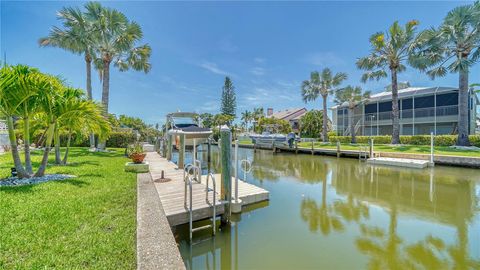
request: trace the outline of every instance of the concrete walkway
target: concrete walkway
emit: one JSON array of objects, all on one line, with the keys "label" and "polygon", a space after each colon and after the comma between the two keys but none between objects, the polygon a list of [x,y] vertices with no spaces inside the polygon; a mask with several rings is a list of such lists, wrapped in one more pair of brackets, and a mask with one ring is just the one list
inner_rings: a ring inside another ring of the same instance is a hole
[{"label": "concrete walkway", "polygon": [[157,192],[155,186],[149,173],[137,174],[137,269],[141,270],[160,269],[186,269],[175,240],[162,206]]}]

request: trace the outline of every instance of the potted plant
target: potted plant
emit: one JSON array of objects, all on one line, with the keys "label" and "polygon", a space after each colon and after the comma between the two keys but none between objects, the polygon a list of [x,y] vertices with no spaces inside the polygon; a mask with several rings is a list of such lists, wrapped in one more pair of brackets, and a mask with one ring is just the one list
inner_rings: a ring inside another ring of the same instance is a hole
[{"label": "potted plant", "polygon": [[127,154],[130,159],[135,163],[137,164],[142,163],[146,155],[146,154],[143,150],[142,144],[136,143],[135,144],[131,145],[128,146],[127,150]]}]

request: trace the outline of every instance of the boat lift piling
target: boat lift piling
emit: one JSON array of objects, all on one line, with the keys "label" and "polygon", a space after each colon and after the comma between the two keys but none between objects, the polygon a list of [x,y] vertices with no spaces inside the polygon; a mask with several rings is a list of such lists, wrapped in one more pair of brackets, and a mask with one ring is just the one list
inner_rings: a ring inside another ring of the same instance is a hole
[{"label": "boat lift piling", "polygon": [[178,168],[180,169],[184,167],[185,159],[185,134],[181,134],[180,137],[179,157],[178,160]]},{"label": "boat lift piling", "polygon": [[238,185],[239,177],[238,179],[239,165],[239,158],[238,153],[239,145],[238,140],[235,140],[234,156],[235,176],[235,187],[234,185],[235,190],[234,197],[234,201],[232,201],[231,209],[232,213],[240,213],[242,210],[242,201],[239,197],[238,190]]},{"label": "boat lift piling", "polygon": [[167,137],[167,151],[166,156],[167,160],[171,161],[172,159],[172,152],[173,142],[172,144],[173,135],[168,134]]}]

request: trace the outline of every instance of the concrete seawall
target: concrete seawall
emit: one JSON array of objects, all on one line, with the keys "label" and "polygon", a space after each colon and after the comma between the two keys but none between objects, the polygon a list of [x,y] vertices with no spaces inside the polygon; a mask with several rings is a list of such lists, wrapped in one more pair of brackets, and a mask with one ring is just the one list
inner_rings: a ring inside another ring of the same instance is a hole
[{"label": "concrete seawall", "polygon": [[[318,155],[340,156],[340,157],[359,158],[359,151],[355,150],[341,150],[338,154],[336,149],[314,148],[315,149],[301,147],[295,148],[280,147],[276,147],[275,151],[280,152],[287,152]],[[455,156],[447,155],[434,155],[434,161],[436,165],[456,166],[463,167],[480,168],[480,158],[476,157]],[[384,157],[412,159],[429,160],[431,155],[427,154],[400,153],[398,152],[379,152],[375,151],[376,156]],[[270,150],[274,151],[273,148],[263,147],[259,148],[255,148],[254,145],[240,144],[239,143],[239,147],[253,149],[259,149]]]}]

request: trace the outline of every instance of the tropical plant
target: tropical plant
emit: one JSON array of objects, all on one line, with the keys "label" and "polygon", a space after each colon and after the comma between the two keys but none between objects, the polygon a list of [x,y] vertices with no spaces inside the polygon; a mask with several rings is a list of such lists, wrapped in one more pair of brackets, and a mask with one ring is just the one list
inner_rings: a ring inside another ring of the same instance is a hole
[{"label": "tropical plant", "polygon": [[[409,82],[407,81],[403,82],[398,82],[397,85],[397,90],[400,90],[408,88],[411,86]],[[392,90],[392,84],[387,85],[384,89],[387,92],[391,92]]]},{"label": "tropical plant", "polygon": [[214,124],[214,115],[213,115],[210,113],[203,113],[199,115],[200,121],[203,127],[211,128]]},{"label": "tropical plant", "polygon": [[328,126],[327,103],[328,95],[347,78],[347,74],[340,72],[333,75],[329,68],[323,69],[321,74],[317,71],[313,71],[310,75],[310,79],[302,82],[301,88],[301,92],[302,98],[304,102],[315,101],[318,97],[322,96],[323,105],[322,107],[323,111],[323,115],[322,132],[321,134],[323,142],[328,142]]},{"label": "tropical plant", "polygon": [[[64,6],[58,13],[58,19],[62,20],[63,29],[58,27],[53,27],[48,36],[39,39],[40,46],[47,46],[58,47],[76,54],[83,54],[86,66],[86,87],[88,99],[92,100],[91,68],[92,61],[95,57],[95,53],[94,49],[95,45],[94,34],[92,22],[78,7],[71,7],[65,8]],[[90,147],[95,149],[95,138],[93,132],[90,136]]]},{"label": "tropical plant", "polygon": [[448,73],[459,73],[458,132],[457,145],[464,146],[470,146],[468,135],[469,93],[469,69],[480,60],[480,1],[471,5],[460,6],[450,11],[444,19],[443,23],[436,29],[434,28],[423,31],[418,38],[419,46],[413,49],[410,58],[411,65],[425,72],[433,79],[440,76],[444,76]]},{"label": "tropical plant", "polygon": [[306,113],[300,118],[300,132],[303,138],[304,137],[315,137],[322,133],[323,125],[323,112],[319,110],[311,110]]},{"label": "tropical plant", "polygon": [[[92,23],[93,27],[95,50],[96,54],[95,65],[100,72],[100,76],[102,80],[102,103],[105,117],[108,113],[110,82],[110,66],[112,62],[121,71],[126,71],[131,68],[137,71],[142,71],[146,73],[152,68],[149,60],[151,53],[151,47],[147,44],[136,47],[136,43],[142,39],[143,35],[141,28],[137,23],[131,21],[122,13],[114,9],[103,7],[99,2],[90,2],[85,5],[86,11],[85,15]],[[105,148],[105,140],[99,144],[99,148]]]},{"label": "tropical plant", "polygon": [[251,112],[247,110],[245,110],[241,115],[241,119],[243,122],[246,130],[248,130],[248,128],[249,124],[252,119],[252,112]]},{"label": "tropical plant", "polygon": [[221,110],[220,108],[221,114],[233,116],[234,119],[236,115],[236,101],[235,88],[230,78],[227,76],[225,79],[224,85],[222,89]]},{"label": "tropical plant", "polygon": [[265,131],[267,131],[275,133],[288,133],[292,131],[292,129],[289,122],[285,120],[271,117],[263,117],[258,120],[258,123],[255,132],[257,133],[261,133]]},{"label": "tropical plant", "polygon": [[[58,93],[63,87],[62,83],[55,77],[41,73],[36,69],[21,64],[16,66],[6,66],[1,69],[0,75],[2,84],[0,90],[0,109],[7,119],[9,138],[12,150],[12,155],[17,173],[18,177],[23,178],[28,178],[34,176],[43,176],[47,163],[53,137],[53,133],[55,128],[52,105],[58,97]],[[34,115],[39,113],[43,113],[48,122],[47,127],[44,153],[39,168],[34,175],[30,155],[30,121]],[[15,130],[14,118],[23,121],[23,132],[21,132],[24,142],[25,166],[21,163],[17,142],[17,137]]]},{"label": "tropical plant", "polygon": [[396,20],[392,25],[387,32],[377,32],[370,37],[371,53],[366,57],[360,58],[356,63],[358,68],[368,71],[362,75],[362,82],[375,79],[378,80],[388,76],[387,72],[390,72],[392,93],[392,144],[400,144],[400,130],[398,98],[398,89],[397,74],[406,70],[405,62],[408,60],[410,49],[416,46],[416,28],[419,21],[413,20],[406,23],[403,28]]},{"label": "tropical plant", "polygon": [[213,118],[213,123],[215,127],[221,126],[223,125],[227,125],[233,121],[234,120],[234,116],[230,115],[222,114],[216,114]]},{"label": "tropical plant", "polygon": [[[56,108],[54,110],[55,114],[56,124],[54,139],[55,151],[55,163],[65,165],[67,162],[72,134],[78,137],[85,136],[88,134],[98,134],[100,139],[106,139],[111,129],[108,121],[103,116],[103,112],[101,106],[88,99],[83,99],[83,90],[66,87],[62,92],[58,100],[55,104]],[[63,132],[67,134],[67,141],[65,153],[63,159],[60,158],[61,154],[60,149],[60,133]]]},{"label": "tropical plant", "polygon": [[348,108],[348,115],[351,137],[351,143],[356,143],[356,136],[354,116],[354,109],[360,104],[370,97],[370,91],[363,92],[361,88],[357,86],[355,87],[351,86],[347,86],[346,88],[340,89],[335,92],[335,98],[334,102],[339,105],[347,104]]}]

